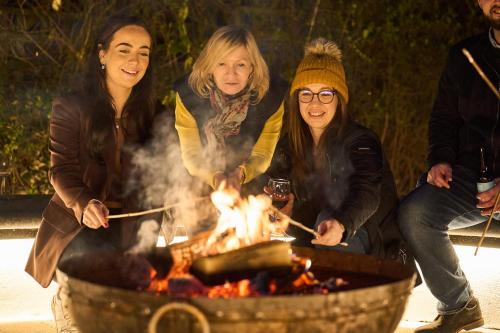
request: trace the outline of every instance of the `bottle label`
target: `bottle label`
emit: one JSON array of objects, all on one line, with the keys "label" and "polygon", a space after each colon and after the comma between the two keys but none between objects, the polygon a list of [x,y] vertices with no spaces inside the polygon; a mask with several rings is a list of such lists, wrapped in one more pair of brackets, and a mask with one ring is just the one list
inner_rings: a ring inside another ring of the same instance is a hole
[{"label": "bottle label", "polygon": [[478,193],[484,192],[494,187],[495,186],[495,182],[493,181],[489,181],[491,182],[483,183],[477,183],[477,187]]}]

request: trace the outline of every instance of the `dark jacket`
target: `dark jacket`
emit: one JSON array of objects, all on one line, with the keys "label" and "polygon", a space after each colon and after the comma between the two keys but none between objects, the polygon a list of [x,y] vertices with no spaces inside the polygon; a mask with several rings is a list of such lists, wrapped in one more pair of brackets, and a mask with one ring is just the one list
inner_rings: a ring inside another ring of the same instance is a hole
[{"label": "dark jacket", "polygon": [[[89,201],[94,198],[103,201],[108,199],[113,191],[111,175],[115,167],[117,148],[117,133],[110,139],[103,152],[103,161],[92,158],[87,147],[87,138],[83,129],[83,108],[84,100],[76,94],[56,99],[53,104],[50,122],[50,152],[51,164],[49,172],[49,179],[56,192],[42,214],[42,220],[25,269],[31,276],[44,287],[48,286],[52,280],[59,259],[63,251],[72,240],[85,226],[81,224],[83,211]],[[123,246],[131,245],[136,241],[135,236],[141,222],[136,219],[130,218],[120,220]],[[125,123],[119,130],[124,139],[124,145],[137,143],[137,135],[134,131],[133,126],[129,126]],[[123,185],[132,168],[131,155],[121,153],[121,176]],[[123,212],[135,211],[140,208],[136,199],[131,195],[122,198]],[[121,130],[124,125],[127,131]]]},{"label": "dark jacket", "polygon": [[448,62],[440,80],[438,93],[430,119],[429,134],[429,152],[428,157],[429,167],[441,162],[445,162],[451,165],[460,165],[477,172],[480,166],[479,157],[480,146],[484,146],[487,152],[487,161],[496,178],[500,176],[500,158],[499,154],[500,142],[500,128],[499,124],[500,108],[500,103],[495,95],[481,78],[463,54],[461,49],[466,48],[472,55],[477,63],[496,87],[500,87],[500,49],[494,48],[488,38],[488,34],[484,33],[467,39],[452,47],[449,52]]},{"label": "dark jacket", "polygon": [[[349,240],[360,227],[364,226],[368,232],[371,245],[371,254],[377,255],[381,257],[388,257],[390,247],[400,247],[401,237],[396,222],[396,213],[398,201],[394,180],[389,166],[384,156],[380,142],[376,134],[370,130],[351,121],[341,137],[336,138],[332,135],[326,138],[327,142],[327,155],[328,169],[323,178],[316,173],[308,176],[306,180],[300,183],[294,179],[291,173],[292,163],[290,151],[286,137],[280,141],[271,167],[268,173],[271,177],[283,177],[291,179],[295,200],[292,218],[297,220],[310,227],[314,226],[317,216],[321,213],[336,219],[345,226],[344,240]],[[297,240],[297,245],[310,245],[311,235],[291,226],[289,231]]]}]

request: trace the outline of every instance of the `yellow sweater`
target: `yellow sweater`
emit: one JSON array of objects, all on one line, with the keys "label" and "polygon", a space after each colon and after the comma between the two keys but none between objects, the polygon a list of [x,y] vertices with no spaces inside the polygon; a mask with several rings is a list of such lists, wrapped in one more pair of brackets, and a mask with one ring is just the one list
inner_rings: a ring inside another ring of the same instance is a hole
[{"label": "yellow sweater", "polygon": [[[203,160],[203,148],[200,137],[198,125],[195,119],[184,105],[179,95],[180,94],[176,94],[175,123],[175,127],[179,136],[183,164],[191,175],[198,177],[214,188],[213,180],[216,173],[224,170],[211,170]],[[279,109],[267,120],[261,133],[257,141],[253,147],[249,158],[240,166],[243,170],[245,177],[245,183],[247,183],[259,175],[265,172],[269,166],[279,137],[283,121],[284,107],[282,102]]]}]

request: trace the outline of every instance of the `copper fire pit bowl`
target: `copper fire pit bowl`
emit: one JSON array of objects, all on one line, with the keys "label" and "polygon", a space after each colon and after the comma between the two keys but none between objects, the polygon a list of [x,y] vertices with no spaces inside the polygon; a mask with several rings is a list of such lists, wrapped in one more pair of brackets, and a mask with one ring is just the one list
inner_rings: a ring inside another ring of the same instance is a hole
[{"label": "copper fire pit bowl", "polygon": [[311,271],[319,278],[343,276],[346,280],[352,282],[350,286],[328,294],[282,295],[224,299],[220,298],[197,297],[177,299],[165,294],[158,294],[142,291],[135,291],[133,287],[113,282],[113,275],[117,265],[109,265],[109,271],[101,271],[96,275],[82,274],[95,260],[95,254],[69,260],[61,264],[56,272],[61,288],[61,297],[64,305],[68,306],[81,333],[196,332],[232,333],[241,332],[305,333],[318,332],[341,333],[375,333],[394,332],[400,322],[415,281],[415,275],[411,269],[398,263],[368,256],[307,248],[293,248],[297,255],[309,257],[312,261]]}]

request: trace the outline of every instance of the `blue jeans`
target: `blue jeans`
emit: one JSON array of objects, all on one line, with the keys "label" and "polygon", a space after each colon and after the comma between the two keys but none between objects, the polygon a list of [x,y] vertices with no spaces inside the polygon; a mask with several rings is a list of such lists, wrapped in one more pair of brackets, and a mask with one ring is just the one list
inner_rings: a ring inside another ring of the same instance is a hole
[{"label": "blue jeans", "polygon": [[480,211],[476,206],[477,201],[476,176],[472,171],[456,165],[453,169],[452,181],[449,189],[439,188],[424,182],[406,197],[402,202],[399,209],[398,223],[404,237],[413,251],[427,285],[432,293],[439,301],[437,306],[439,314],[449,314],[457,312],[465,306],[472,296],[472,290],[460,266],[459,261],[448,234],[448,230],[464,228],[487,221],[487,217],[481,216]]}]

